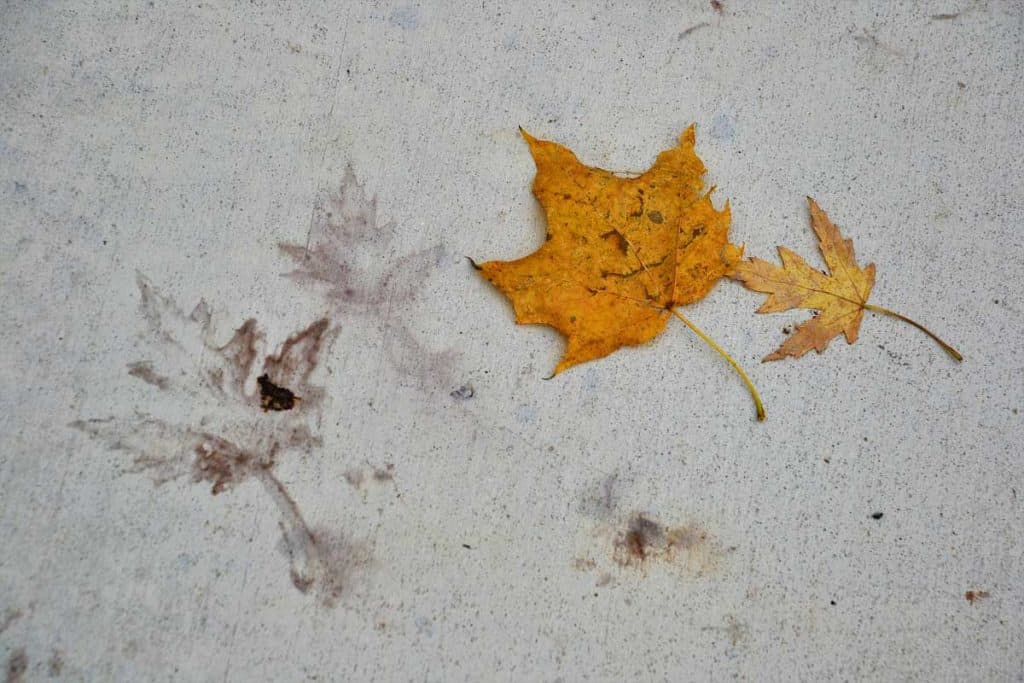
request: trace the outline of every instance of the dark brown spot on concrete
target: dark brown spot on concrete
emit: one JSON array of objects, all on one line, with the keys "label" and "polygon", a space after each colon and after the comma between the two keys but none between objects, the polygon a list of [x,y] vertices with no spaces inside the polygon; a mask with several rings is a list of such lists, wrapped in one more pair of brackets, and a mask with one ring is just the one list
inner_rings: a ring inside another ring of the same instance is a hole
[{"label": "dark brown spot on concrete", "polygon": [[257,378],[260,392],[260,400],[261,408],[265,411],[280,411],[291,410],[299,399],[292,391],[284,387],[280,387],[271,381],[268,375],[265,373]]},{"label": "dark brown spot on concrete", "polygon": [[990,597],[990,593],[988,591],[978,590],[969,590],[965,592],[965,598],[969,603],[973,604],[976,600],[988,598]]},{"label": "dark brown spot on concrete", "polygon": [[719,0],[710,0],[710,5],[713,10],[720,14],[724,11],[724,4]]},{"label": "dark brown spot on concrete", "polygon": [[624,528],[620,529],[614,537],[612,559],[622,567],[642,568],[652,561],[673,562],[681,553],[689,556],[702,555],[702,564],[707,558],[710,542],[708,533],[697,524],[688,524],[675,527],[669,527],[640,513],[634,513],[628,520]]}]

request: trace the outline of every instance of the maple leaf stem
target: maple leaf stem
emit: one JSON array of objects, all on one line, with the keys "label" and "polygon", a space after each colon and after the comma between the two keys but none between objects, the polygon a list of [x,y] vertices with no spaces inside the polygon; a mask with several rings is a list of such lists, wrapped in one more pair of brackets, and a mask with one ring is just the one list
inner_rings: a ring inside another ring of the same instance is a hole
[{"label": "maple leaf stem", "polygon": [[888,315],[910,324],[923,332],[929,336],[941,346],[946,353],[959,362],[963,360],[962,355],[955,349],[932,332],[922,325],[907,317],[888,309],[878,306],[872,304],[864,303],[863,307],[868,310],[878,313]]},{"label": "maple leaf stem", "polygon": [[699,337],[726,360],[740,376],[746,384],[755,404],[757,415],[757,419],[761,421],[765,420],[766,414],[760,397],[753,383],[737,362],[723,349],[691,321],[674,309],[670,309],[671,313],[679,319]]}]

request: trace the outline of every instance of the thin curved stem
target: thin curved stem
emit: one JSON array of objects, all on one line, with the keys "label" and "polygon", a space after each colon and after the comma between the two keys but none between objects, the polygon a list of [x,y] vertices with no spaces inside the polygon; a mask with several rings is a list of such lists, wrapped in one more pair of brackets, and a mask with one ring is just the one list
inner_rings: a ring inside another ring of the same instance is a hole
[{"label": "thin curved stem", "polygon": [[863,307],[868,310],[878,313],[892,316],[913,326],[920,330],[929,336],[941,346],[946,353],[959,362],[963,360],[962,356],[958,351],[922,325],[913,320],[891,310],[878,306],[872,304],[864,303]]},{"label": "thin curved stem", "polygon": [[674,309],[670,309],[671,313],[679,319],[699,337],[726,360],[740,376],[746,384],[755,404],[758,420],[763,421],[766,417],[766,413],[759,395],[754,385],[744,371],[734,359],[716,343],[693,323]]}]

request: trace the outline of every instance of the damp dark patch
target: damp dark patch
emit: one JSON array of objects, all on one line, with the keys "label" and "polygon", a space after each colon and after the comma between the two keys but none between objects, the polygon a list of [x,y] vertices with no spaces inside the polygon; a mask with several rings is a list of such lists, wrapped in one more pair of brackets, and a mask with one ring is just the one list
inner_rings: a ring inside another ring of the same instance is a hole
[{"label": "damp dark patch", "polygon": [[5,683],[20,683],[24,680],[24,676],[28,669],[29,662],[26,652],[24,648],[17,648],[11,652],[7,662]]},{"label": "damp dark patch", "polygon": [[184,424],[148,414],[77,421],[71,425],[116,450],[127,452],[133,458],[126,472],[146,475],[158,486],[181,479],[209,486],[213,496],[250,482],[258,483],[277,508],[294,584],[305,592],[316,591],[326,604],[333,604],[341,585],[332,566],[338,554],[323,550],[285,485],[273,472],[280,458],[312,452],[321,444],[317,433],[325,391],[310,379],[339,331],[324,317],[288,337],[275,353],[264,355],[265,339],[254,318],[243,323],[223,346],[213,342],[210,308],[202,301],[188,315],[140,274],[141,311],[159,359],[159,372],[154,361],[129,363],[129,375],[162,390],[189,408],[196,418]]},{"label": "damp dark patch", "polygon": [[265,411],[281,411],[290,410],[295,407],[296,401],[299,400],[292,391],[284,387],[279,386],[271,381],[268,375],[265,373],[257,378],[259,387],[261,408]]},{"label": "damp dark patch", "polygon": [[464,384],[450,393],[450,397],[457,400],[467,400],[472,398],[475,394],[474,388],[468,384]]},{"label": "damp dark patch", "polygon": [[[427,348],[413,333],[406,321],[417,306],[424,284],[445,260],[447,253],[442,244],[396,257],[395,252],[400,236],[395,223],[379,220],[376,197],[369,197],[349,165],[337,191],[319,199],[313,209],[308,239],[305,244],[280,243],[279,248],[294,264],[294,269],[284,275],[301,285],[315,287],[325,298],[336,314],[363,316],[381,321],[383,355],[399,376],[416,388],[430,391],[453,385],[456,353],[451,349],[438,351]],[[473,267],[480,267],[469,258]]]}]

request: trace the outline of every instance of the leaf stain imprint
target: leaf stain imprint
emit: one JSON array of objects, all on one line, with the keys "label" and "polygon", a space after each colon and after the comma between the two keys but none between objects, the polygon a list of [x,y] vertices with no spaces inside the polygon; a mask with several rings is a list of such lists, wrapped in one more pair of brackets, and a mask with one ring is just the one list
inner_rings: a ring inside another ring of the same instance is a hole
[{"label": "leaf stain imprint", "polygon": [[294,263],[294,269],[283,275],[301,285],[318,288],[335,313],[361,316],[379,321],[381,332],[380,348],[384,359],[401,378],[420,390],[433,391],[443,388],[448,391],[455,382],[454,368],[458,355],[451,349],[437,351],[427,348],[413,333],[406,319],[421,296],[423,283],[438,267],[446,253],[443,245],[398,256],[394,254],[399,233],[394,222],[383,222],[379,219],[377,197],[368,197],[350,165],[345,170],[338,190],[319,200],[314,208],[308,244],[279,243],[279,249]]},{"label": "leaf stain imprint", "polygon": [[313,532],[283,482],[273,473],[280,456],[310,453],[322,443],[316,431],[325,391],[310,380],[339,331],[324,317],[286,339],[277,352],[260,357],[265,341],[254,319],[246,320],[226,344],[218,345],[213,338],[210,309],[203,301],[188,315],[141,274],[138,278],[142,314],[153,340],[163,356],[159,373],[151,361],[129,363],[128,374],[185,403],[199,417],[186,425],[148,414],[74,421],[73,426],[111,448],[134,456],[127,473],[145,474],[158,486],[182,478],[208,485],[215,496],[248,481],[258,482],[278,510],[284,548],[289,558],[292,583],[303,593],[314,590],[326,606],[334,605],[349,577],[371,563],[367,549],[336,534]]}]

